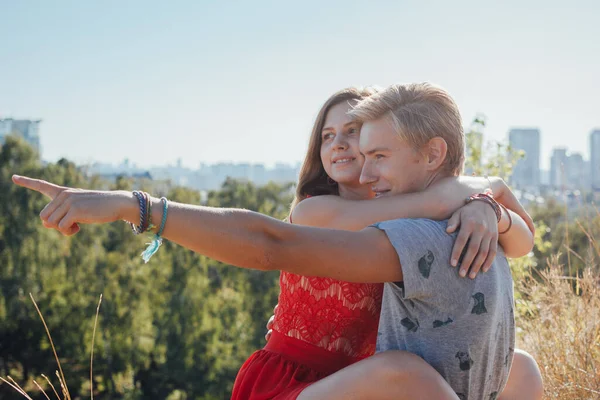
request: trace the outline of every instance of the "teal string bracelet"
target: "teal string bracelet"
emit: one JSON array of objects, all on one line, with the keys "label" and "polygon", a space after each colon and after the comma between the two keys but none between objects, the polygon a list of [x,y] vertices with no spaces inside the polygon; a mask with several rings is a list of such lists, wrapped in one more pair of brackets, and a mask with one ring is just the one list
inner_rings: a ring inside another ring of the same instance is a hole
[{"label": "teal string bracelet", "polygon": [[153,240],[149,243],[147,248],[141,255],[146,264],[153,255],[157,252],[161,245],[163,240],[162,235],[166,223],[168,211],[168,201],[164,196],[160,199],[163,204],[163,213],[162,217],[161,224],[158,231],[154,236]]}]

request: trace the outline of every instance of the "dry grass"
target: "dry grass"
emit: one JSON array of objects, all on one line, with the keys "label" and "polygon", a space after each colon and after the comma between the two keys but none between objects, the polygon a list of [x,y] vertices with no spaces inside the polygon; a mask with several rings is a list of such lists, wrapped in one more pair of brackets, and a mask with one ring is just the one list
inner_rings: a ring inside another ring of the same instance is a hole
[{"label": "dry grass", "polygon": [[[590,265],[576,278],[564,276],[556,257],[549,261],[548,268],[540,272],[534,271],[526,274],[524,279],[516,279],[517,303],[517,324],[519,331],[519,347],[529,351],[536,359],[543,373],[546,398],[559,400],[576,399],[600,399],[600,269],[595,265]],[[63,400],[71,399],[53,342],[42,315],[33,297],[31,297],[48,335],[58,366],[56,373]],[[93,345],[102,296],[100,296],[95,318],[90,361],[90,398],[93,400]],[[32,399],[10,376],[0,379],[27,399]],[[62,400],[49,379],[42,375],[47,384],[46,391],[50,388],[57,399]],[[50,397],[34,379],[33,384],[50,400]]]},{"label": "dry grass", "polygon": [[[43,324],[57,363],[58,368],[55,372],[63,395],[63,400],[72,400],[71,395],[68,389],[60,361],[57,354],[51,335],[44,318],[32,294],[30,292],[30,297]],[[93,329],[92,343],[90,361],[90,398],[93,400],[93,351],[95,340],[95,335],[99,311],[102,300],[102,295],[100,295],[95,317]],[[6,378],[0,377],[0,381],[1,381],[7,384],[24,397],[29,400],[33,400],[29,395],[11,376],[7,376]],[[62,400],[49,378],[42,374],[42,376],[48,384],[51,389],[58,400]],[[32,380],[34,384],[47,399],[50,400],[50,397],[47,393],[36,380]]]},{"label": "dry grass", "polygon": [[545,398],[552,399],[600,399],[600,279],[597,266],[589,265],[579,277],[571,278],[563,275],[562,268],[555,257],[550,261],[546,270],[529,275],[526,279],[518,280],[516,289],[522,296],[517,302],[517,325],[519,329],[519,346],[532,353],[540,366],[544,378]]}]

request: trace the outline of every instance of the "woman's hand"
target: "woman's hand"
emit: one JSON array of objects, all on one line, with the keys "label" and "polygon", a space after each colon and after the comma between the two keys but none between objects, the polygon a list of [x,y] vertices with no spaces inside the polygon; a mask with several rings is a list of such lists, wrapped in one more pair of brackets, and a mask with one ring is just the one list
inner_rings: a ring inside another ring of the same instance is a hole
[{"label": "woman's hand", "polygon": [[265,335],[265,340],[268,342],[272,334],[272,329],[274,324],[275,314],[278,307],[278,305],[275,305],[273,312],[274,315],[271,316],[268,321],[266,326],[267,330],[267,332]]},{"label": "woman's hand", "polygon": [[[451,264],[454,268],[459,265],[460,269],[459,273],[462,278],[466,276],[468,271],[471,279],[475,278],[481,269],[485,272],[489,270],[495,258],[497,252],[498,238],[498,224],[496,215],[492,207],[484,202],[480,201],[473,201],[456,211],[448,221],[447,232],[451,233],[459,229],[459,232],[454,245],[451,257]],[[468,243],[468,249],[464,248]],[[464,249],[466,251],[463,256]]]},{"label": "woman's hand", "polygon": [[124,191],[96,191],[71,188],[57,185],[41,180],[13,175],[13,183],[28,189],[34,190],[52,199],[41,212],[40,217],[45,227],[56,229],[67,236],[75,235],[80,229],[78,223],[99,224],[112,222],[123,219],[126,210],[131,208],[135,209],[135,199],[131,193]]}]

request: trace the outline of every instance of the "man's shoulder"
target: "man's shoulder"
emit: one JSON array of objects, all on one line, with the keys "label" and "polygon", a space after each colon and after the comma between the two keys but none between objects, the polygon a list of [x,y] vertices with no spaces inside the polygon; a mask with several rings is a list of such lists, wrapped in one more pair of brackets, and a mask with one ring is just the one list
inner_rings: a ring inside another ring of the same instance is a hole
[{"label": "man's shoulder", "polygon": [[446,232],[447,220],[441,221],[419,218],[421,219],[396,219],[382,222],[371,225],[385,233],[389,241],[397,250],[401,249],[405,251],[412,249],[416,251],[424,246],[433,246],[440,251],[451,248],[455,238],[455,233],[450,234]]}]

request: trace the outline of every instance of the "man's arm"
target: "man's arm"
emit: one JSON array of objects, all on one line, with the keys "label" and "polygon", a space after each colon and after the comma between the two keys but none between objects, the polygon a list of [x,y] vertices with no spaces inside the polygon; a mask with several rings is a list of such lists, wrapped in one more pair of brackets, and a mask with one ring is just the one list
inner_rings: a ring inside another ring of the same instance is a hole
[{"label": "man's arm", "polygon": [[[169,202],[167,217],[162,236],[189,249],[226,263],[241,267],[263,270],[284,270],[303,275],[328,277],[357,282],[381,282],[402,280],[402,273],[396,252],[383,233],[371,228],[358,232],[351,232],[299,226],[288,224],[255,212],[237,209],[215,208]],[[13,181],[18,185],[41,193],[52,199],[40,213],[40,217],[47,228],[56,229],[65,235],[73,235],[79,231],[79,223],[98,224],[123,220],[133,222],[138,220],[140,214],[138,201],[132,192],[120,191],[93,191],[60,186],[41,180],[13,175]],[[159,199],[151,197],[151,209],[154,223],[161,221],[163,216],[163,205]]]},{"label": "man's arm", "polygon": [[[264,270],[283,270],[302,275],[328,277],[353,282],[382,282],[402,280],[401,266],[396,252],[384,233],[374,228],[367,228],[359,232],[354,232],[292,225],[258,213],[239,209],[225,209],[188,205],[170,202],[163,236],[167,239],[199,253],[223,262],[240,267]],[[126,220],[136,220],[139,216],[139,209],[136,202],[133,198],[124,216]],[[162,204],[155,197],[152,202],[152,210],[153,220],[160,221],[162,217]]]}]

